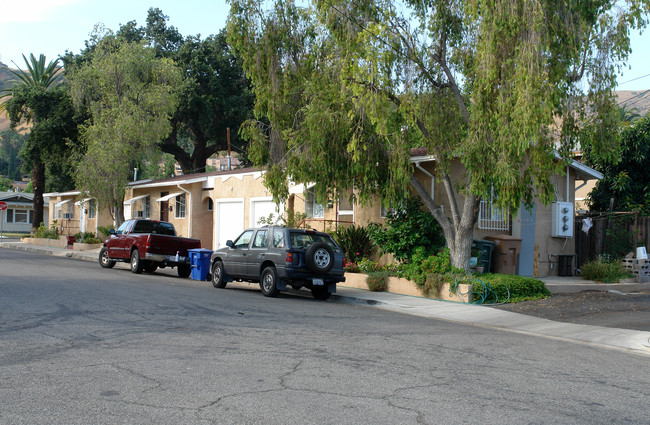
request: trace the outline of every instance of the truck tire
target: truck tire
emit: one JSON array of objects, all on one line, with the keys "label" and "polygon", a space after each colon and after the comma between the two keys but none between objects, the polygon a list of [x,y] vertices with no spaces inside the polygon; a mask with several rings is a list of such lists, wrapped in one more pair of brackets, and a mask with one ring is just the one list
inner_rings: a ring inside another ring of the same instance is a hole
[{"label": "truck tire", "polygon": [[152,261],[146,261],[143,267],[143,271],[147,273],[152,273],[156,271],[158,267],[158,265]]},{"label": "truck tire", "polygon": [[143,270],[143,262],[140,258],[138,249],[134,248],[131,253],[131,257],[130,264],[131,272],[135,274],[141,274]]},{"label": "truck tire", "polygon": [[330,271],[334,264],[334,253],[331,247],[327,244],[323,242],[316,242],[309,246],[305,254],[305,263],[310,270],[316,273],[326,273]]},{"label": "truck tire", "polygon": [[189,265],[181,264],[182,265],[178,265],[178,269],[177,272],[179,277],[182,278],[186,278],[190,276],[191,272],[191,268]]},{"label": "truck tire", "polygon": [[107,247],[102,247],[99,253],[99,262],[101,267],[106,268],[112,268],[115,266],[116,262],[111,260],[110,259],[108,255],[108,251]]},{"label": "truck tire", "polygon": [[212,269],[212,283],[215,288],[222,288],[226,287],[226,282],[224,279],[224,267],[222,261],[216,261]]},{"label": "truck tire", "polygon": [[315,287],[311,289],[312,295],[314,299],[321,300],[323,301],[329,299],[331,294],[328,289],[327,287]]},{"label": "truck tire", "polygon": [[278,279],[276,269],[273,267],[266,267],[262,272],[259,285],[261,289],[262,294],[267,297],[275,297],[278,295],[279,291],[277,287],[277,283]]}]

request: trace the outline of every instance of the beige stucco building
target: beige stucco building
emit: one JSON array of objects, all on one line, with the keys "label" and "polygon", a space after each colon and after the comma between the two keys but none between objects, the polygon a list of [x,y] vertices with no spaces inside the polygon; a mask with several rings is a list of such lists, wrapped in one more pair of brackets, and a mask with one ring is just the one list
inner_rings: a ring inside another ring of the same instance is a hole
[{"label": "beige stucco building", "polygon": [[[275,204],[269,191],[264,185],[264,171],[253,168],[242,169],[180,176],[155,181],[147,180],[129,183],[124,203],[126,219],[140,217],[172,222],[180,235],[200,239],[203,248],[214,249],[225,246],[226,240],[236,238],[244,229],[277,220],[279,216],[287,217],[291,213],[299,213],[307,218],[299,224],[323,231],[334,230],[339,226],[351,225],[365,226],[372,222],[383,224],[386,212],[378,200],[365,205],[357,205],[349,202],[349,193],[342,193],[335,199],[319,203],[314,196],[314,184],[290,184],[289,196],[284,203]],[[481,201],[478,220],[474,232],[474,240],[492,240],[496,245],[514,239],[519,244],[516,251],[517,267],[513,272],[530,276],[557,274],[558,256],[572,257],[575,253],[573,220],[575,213],[576,188],[583,183],[602,178],[600,173],[574,160],[568,165],[566,174],[552,177],[555,187],[556,203],[545,205],[535,198],[532,210],[521,207],[516,217],[511,217],[491,204],[490,199]],[[426,155],[412,157],[414,174],[432,194],[433,198],[447,213],[451,210],[444,186],[435,179],[435,157]],[[458,177],[463,171],[462,165],[458,162],[451,166],[453,177]],[[460,209],[464,201],[463,195],[457,195]]]},{"label": "beige stucco building", "polygon": [[45,193],[43,197],[49,201],[49,222],[57,224],[62,235],[69,236],[73,235],[79,232],[85,232],[98,233],[98,227],[110,227],[114,225],[114,220],[108,208],[102,208],[95,199],[86,194],[79,191],[68,191],[64,192],[59,192]]}]

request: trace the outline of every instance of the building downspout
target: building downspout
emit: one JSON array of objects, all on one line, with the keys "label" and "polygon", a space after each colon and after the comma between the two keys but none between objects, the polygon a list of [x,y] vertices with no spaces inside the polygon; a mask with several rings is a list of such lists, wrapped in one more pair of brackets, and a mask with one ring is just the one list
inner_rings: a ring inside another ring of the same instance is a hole
[{"label": "building downspout", "polygon": [[571,202],[570,199],[570,168],[567,164],[567,168],[566,187],[566,202]]},{"label": "building downspout", "polygon": [[177,184],[177,187],[188,195],[187,212],[186,212],[188,220],[188,236],[186,237],[191,238],[192,236],[192,217],[191,213],[192,209],[192,197],[191,192],[180,186],[180,184]]}]

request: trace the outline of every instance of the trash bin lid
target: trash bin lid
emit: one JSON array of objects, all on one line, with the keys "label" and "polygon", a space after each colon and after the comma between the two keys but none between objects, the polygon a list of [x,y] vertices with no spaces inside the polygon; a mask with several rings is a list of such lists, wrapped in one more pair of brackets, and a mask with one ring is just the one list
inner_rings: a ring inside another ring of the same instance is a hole
[{"label": "trash bin lid", "polygon": [[475,244],[494,245],[495,243],[496,242],[484,239],[474,239],[473,242]]}]

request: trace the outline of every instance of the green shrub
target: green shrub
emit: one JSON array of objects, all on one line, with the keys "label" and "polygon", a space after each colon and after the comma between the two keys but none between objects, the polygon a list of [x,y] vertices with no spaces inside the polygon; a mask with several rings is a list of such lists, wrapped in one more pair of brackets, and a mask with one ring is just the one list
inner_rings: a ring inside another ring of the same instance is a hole
[{"label": "green shrub", "polygon": [[347,259],[344,259],[344,266],[345,272],[352,273],[361,273],[361,271],[358,264],[354,262]]},{"label": "green shrub", "polygon": [[39,227],[34,231],[33,237],[38,238],[55,239],[59,239],[59,231],[58,224],[56,220],[54,220],[49,227],[49,228],[44,226],[44,223],[40,223]]},{"label": "green shrub", "polygon": [[368,286],[369,290],[379,292],[387,290],[388,286],[388,278],[390,277],[391,273],[387,271],[381,271],[377,272],[373,272],[369,274],[366,279],[366,282]]},{"label": "green shrub", "polygon": [[428,254],[427,249],[423,247],[419,247],[408,262],[400,265],[397,270],[398,276],[408,279],[416,283],[420,288],[424,288],[425,283],[428,277],[432,275],[444,275],[450,273],[463,274],[463,271],[452,266],[450,258],[450,252],[448,248],[445,248],[436,255]]},{"label": "green shrub", "polygon": [[352,225],[347,227],[341,227],[334,233],[334,237],[339,245],[343,248],[346,258],[355,262],[365,258],[369,258],[373,253],[375,249],[375,246],[367,229],[361,226]]},{"label": "green shrub", "polygon": [[580,276],[588,280],[592,280],[607,283],[617,283],[621,279],[634,277],[635,276],[626,270],[620,260],[612,260],[610,261],[603,259],[588,262],[583,264],[580,269]]},{"label": "green shrub", "polygon": [[107,227],[102,226],[98,226],[97,229],[102,235],[103,240],[104,239],[106,239],[109,237],[110,233],[109,233],[111,229],[115,229],[114,228],[113,226],[105,226]]},{"label": "green shrub", "polygon": [[345,265],[345,271],[351,273],[363,273],[370,274],[368,273],[387,271],[385,272],[390,272],[391,275],[396,275],[397,271],[397,266],[391,264],[381,265],[378,264],[372,260],[364,258],[357,262],[346,260]]},{"label": "green shrub", "polygon": [[367,227],[370,236],[383,253],[391,254],[397,259],[403,261],[410,260],[416,253],[417,249],[423,249],[425,253],[430,255],[438,252],[445,244],[443,232],[432,214],[424,209],[421,201],[417,198],[412,197],[407,200],[398,208],[389,212],[384,226],[372,224]]},{"label": "green shrub", "polygon": [[459,280],[459,283],[470,283],[473,285],[472,302],[489,304],[492,303],[513,303],[548,298],[551,294],[542,281],[532,278],[523,276],[499,274],[479,274],[481,275],[468,276]]},{"label": "green shrub", "polygon": [[81,243],[92,244],[101,243],[100,239],[96,237],[95,233],[91,232],[79,232],[74,235],[75,239],[76,242]]}]

